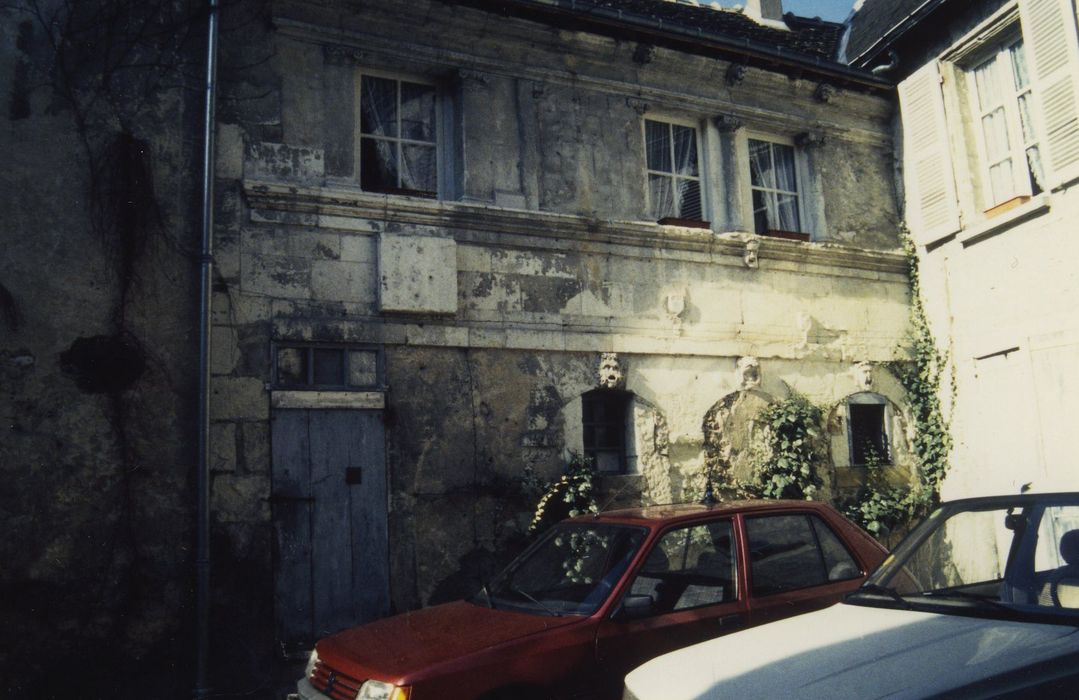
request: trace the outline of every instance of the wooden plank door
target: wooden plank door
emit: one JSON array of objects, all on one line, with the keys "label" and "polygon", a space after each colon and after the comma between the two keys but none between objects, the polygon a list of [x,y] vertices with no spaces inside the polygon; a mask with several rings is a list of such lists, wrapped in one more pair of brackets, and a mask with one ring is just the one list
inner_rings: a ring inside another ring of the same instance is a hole
[{"label": "wooden plank door", "polygon": [[286,655],[309,649],[317,639],[350,626],[386,616],[389,607],[386,474],[384,430],[380,411],[348,410],[277,409],[272,417],[272,504],[275,533],[275,601],[278,638]]}]

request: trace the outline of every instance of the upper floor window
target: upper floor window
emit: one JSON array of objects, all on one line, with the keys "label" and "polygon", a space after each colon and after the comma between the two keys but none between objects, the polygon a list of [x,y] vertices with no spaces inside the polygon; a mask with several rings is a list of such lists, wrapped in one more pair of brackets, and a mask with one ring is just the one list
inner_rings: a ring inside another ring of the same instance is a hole
[{"label": "upper floor window", "polygon": [[987,175],[986,188],[989,206],[994,206],[1016,197],[1040,193],[1043,189],[1044,173],[1033,116],[1034,112],[1030,77],[1022,39],[1002,45],[989,58],[978,63],[970,72],[973,81],[984,171]]},{"label": "upper floor window", "polygon": [[755,233],[763,234],[774,231],[789,232],[802,232],[799,187],[795,150],[792,145],[753,138],[749,138],[749,151],[750,179],[752,197],[752,207]]},{"label": "upper floor window", "polygon": [[661,121],[645,120],[645,138],[649,204],[652,217],[656,220],[662,222],[674,219],[698,221],[703,220],[702,190],[698,146],[698,133],[696,127]]},{"label": "upper floor window", "polygon": [[433,197],[438,193],[437,104],[435,86],[364,74],[360,79],[359,112],[360,116],[359,155],[359,174],[361,188],[366,191]]}]

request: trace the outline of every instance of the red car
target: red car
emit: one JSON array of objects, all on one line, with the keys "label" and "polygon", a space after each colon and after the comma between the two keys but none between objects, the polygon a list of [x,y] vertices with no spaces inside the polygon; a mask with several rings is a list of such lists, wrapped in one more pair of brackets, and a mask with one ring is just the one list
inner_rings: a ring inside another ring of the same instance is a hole
[{"label": "red car", "polygon": [[531,700],[543,698],[619,698],[624,674],[654,656],[733,631],[828,606],[859,585],[888,553],[876,541],[829,506],[817,502],[771,500],[626,509],[570,519],[552,527],[474,598],[406,613],[340,632],[318,642],[296,696],[304,700]]}]

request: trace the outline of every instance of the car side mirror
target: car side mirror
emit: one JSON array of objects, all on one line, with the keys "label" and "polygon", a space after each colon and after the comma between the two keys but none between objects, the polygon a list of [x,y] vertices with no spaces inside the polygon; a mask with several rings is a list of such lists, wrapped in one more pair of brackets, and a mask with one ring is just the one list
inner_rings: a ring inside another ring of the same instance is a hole
[{"label": "car side mirror", "polygon": [[616,622],[626,622],[647,617],[652,614],[653,608],[653,601],[651,595],[626,595],[613,616]]}]

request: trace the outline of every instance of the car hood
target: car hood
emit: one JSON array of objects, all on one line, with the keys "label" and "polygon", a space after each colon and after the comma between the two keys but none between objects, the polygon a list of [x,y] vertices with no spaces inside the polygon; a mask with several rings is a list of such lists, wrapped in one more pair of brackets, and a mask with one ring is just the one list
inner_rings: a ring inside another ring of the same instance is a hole
[{"label": "car hood", "polygon": [[394,616],[343,631],[319,641],[317,648],[320,658],[336,670],[361,679],[372,677],[382,680],[412,683],[419,674],[427,675],[443,664],[456,661],[465,661],[469,657],[505,643],[557,628],[580,623],[587,619],[579,616],[556,617],[485,608],[461,600]]},{"label": "car hood", "polygon": [[1075,627],[989,619],[843,604],[825,610],[780,621],[695,645],[654,659],[627,675],[626,686],[641,700],[798,697],[803,698],[922,698],[1055,658],[1079,653],[1079,631]]}]

